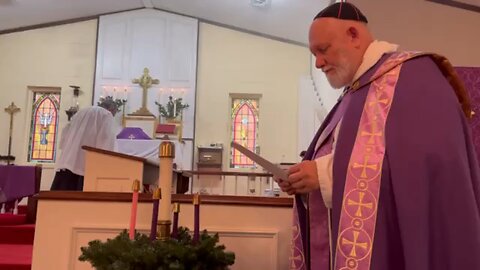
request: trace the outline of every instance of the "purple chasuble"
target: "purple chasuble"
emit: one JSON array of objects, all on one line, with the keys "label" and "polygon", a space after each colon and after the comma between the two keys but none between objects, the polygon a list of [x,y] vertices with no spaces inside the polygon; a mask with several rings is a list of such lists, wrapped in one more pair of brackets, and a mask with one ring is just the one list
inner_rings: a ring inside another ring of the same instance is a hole
[{"label": "purple chasuble", "polygon": [[[454,91],[438,67],[428,55],[408,60],[403,64],[397,84],[395,95],[385,128],[385,137],[386,151],[383,163],[374,242],[370,269],[380,270],[413,269],[480,269],[480,199],[479,170],[469,128]],[[368,84],[353,93],[351,102],[342,121],[335,152],[333,171],[332,226],[332,238],[335,252],[344,187],[348,165],[369,86]],[[367,74],[360,80],[369,80]],[[379,68],[378,63],[372,70]]]},{"label": "purple chasuble", "polygon": [[[370,269],[378,270],[423,269],[448,270],[465,269],[480,269],[480,183],[480,174],[476,155],[472,141],[470,128],[452,88],[438,67],[429,56],[422,56],[407,61],[403,64],[396,87],[396,91],[385,127],[385,153],[381,174],[381,181]],[[332,252],[336,251],[340,213],[342,209],[343,193],[348,167],[370,83],[366,83],[388,56],[384,55],[380,61],[359,79],[361,87],[351,94],[351,99],[343,117],[336,144],[333,166],[332,223]],[[306,210],[297,195],[296,203],[301,239],[306,244]],[[314,158],[316,143],[321,133],[332,119],[337,104],[320,128],[305,155],[306,161]],[[311,250],[312,257],[316,255],[315,250]],[[311,241],[317,236],[311,235]]]}]

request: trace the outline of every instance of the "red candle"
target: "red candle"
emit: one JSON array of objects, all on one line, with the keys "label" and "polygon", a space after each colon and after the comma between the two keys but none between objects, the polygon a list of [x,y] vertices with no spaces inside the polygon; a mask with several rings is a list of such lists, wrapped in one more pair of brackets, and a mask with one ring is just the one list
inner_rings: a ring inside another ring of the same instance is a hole
[{"label": "red candle", "polygon": [[173,208],[173,225],[171,237],[173,238],[177,238],[178,236],[178,221],[180,209],[180,204],[178,203],[174,203]]},{"label": "red candle", "polygon": [[132,241],[134,239],[135,233],[136,217],[137,213],[138,197],[138,193],[140,189],[140,184],[139,180],[135,180],[133,183],[132,190],[133,188],[132,201],[131,213],[130,220],[129,237]]},{"label": "red candle", "polygon": [[153,209],[151,225],[151,229],[150,238],[151,240],[155,240],[157,236],[157,225],[159,206],[159,201],[161,197],[161,190],[162,189],[158,188],[154,191],[153,196]]},{"label": "red candle", "polygon": [[193,197],[194,211],[194,230],[193,241],[197,243],[198,242],[199,242],[200,235],[199,230],[200,225],[199,227],[200,220],[199,222],[200,208],[200,200],[198,192],[196,195],[195,193]]}]

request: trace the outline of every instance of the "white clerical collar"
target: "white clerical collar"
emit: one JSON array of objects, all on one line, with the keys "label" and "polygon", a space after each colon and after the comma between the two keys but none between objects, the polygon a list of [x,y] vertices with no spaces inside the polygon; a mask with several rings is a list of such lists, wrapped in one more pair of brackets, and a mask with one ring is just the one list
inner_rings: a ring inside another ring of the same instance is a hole
[{"label": "white clerical collar", "polygon": [[351,83],[355,82],[357,80],[367,71],[379,61],[383,54],[397,51],[399,46],[395,44],[387,43],[389,42],[374,40],[369,46],[365,52],[362,63],[357,70],[355,74]]}]

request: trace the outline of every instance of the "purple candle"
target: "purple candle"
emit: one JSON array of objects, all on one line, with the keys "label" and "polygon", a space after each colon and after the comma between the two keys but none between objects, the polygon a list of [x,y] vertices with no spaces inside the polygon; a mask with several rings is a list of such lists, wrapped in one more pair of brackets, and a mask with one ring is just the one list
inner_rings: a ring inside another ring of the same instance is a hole
[{"label": "purple candle", "polygon": [[199,226],[200,220],[199,222],[200,208],[200,200],[198,192],[196,195],[195,193],[193,197],[194,211],[194,230],[193,241],[198,244],[200,236],[199,234],[199,230],[200,224]]},{"label": "purple candle", "polygon": [[154,191],[153,196],[153,208],[151,226],[150,240],[155,240],[157,237],[157,224],[159,208],[159,201],[161,197],[161,190],[162,189],[158,188]]},{"label": "purple candle", "polygon": [[178,236],[178,221],[180,209],[180,204],[178,203],[174,203],[173,208],[173,225],[171,237],[173,238],[177,238]]}]

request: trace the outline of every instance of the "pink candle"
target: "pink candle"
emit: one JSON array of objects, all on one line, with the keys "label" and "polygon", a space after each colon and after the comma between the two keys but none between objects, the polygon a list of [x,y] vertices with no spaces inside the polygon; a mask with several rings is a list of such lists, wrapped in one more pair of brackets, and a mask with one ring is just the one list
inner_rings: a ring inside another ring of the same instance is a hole
[{"label": "pink candle", "polygon": [[194,211],[194,227],[193,242],[198,243],[200,238],[199,226],[200,220],[199,222],[200,208],[200,200],[198,192],[196,195],[195,193],[193,197]]},{"label": "pink candle", "polygon": [[153,208],[151,226],[151,231],[150,238],[151,240],[155,240],[157,236],[157,225],[158,217],[159,205],[159,201],[161,197],[161,190],[162,189],[158,188],[154,191],[153,196]]},{"label": "pink candle", "polygon": [[131,213],[130,220],[129,237],[132,241],[134,239],[135,233],[136,219],[137,211],[138,199],[138,195],[140,188],[140,184],[139,180],[135,180],[133,183],[132,190],[133,188],[132,201]]},{"label": "pink candle", "polygon": [[178,203],[174,203],[173,208],[173,220],[171,237],[173,238],[177,238],[178,234],[178,221],[180,209],[180,204]]}]

